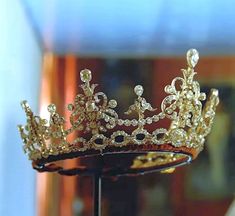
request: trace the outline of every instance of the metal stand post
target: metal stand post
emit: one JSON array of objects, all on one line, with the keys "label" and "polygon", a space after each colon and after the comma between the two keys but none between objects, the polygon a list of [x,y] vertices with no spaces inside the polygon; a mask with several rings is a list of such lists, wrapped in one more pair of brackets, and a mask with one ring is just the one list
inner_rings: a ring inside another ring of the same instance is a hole
[{"label": "metal stand post", "polygon": [[94,211],[93,215],[96,216],[101,216],[101,189],[102,177],[98,174],[94,174],[93,179],[93,189],[94,187],[93,193],[94,193],[93,195],[94,205],[93,207]]}]

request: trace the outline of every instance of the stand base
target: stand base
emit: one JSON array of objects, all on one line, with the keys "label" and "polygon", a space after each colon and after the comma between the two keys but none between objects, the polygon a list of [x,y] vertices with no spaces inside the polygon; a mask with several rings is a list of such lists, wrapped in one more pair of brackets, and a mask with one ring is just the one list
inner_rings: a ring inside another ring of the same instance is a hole
[{"label": "stand base", "polygon": [[[103,177],[109,177],[125,175],[132,176],[159,171],[170,171],[175,169],[173,168],[189,163],[197,156],[197,151],[194,152],[186,148],[184,149],[177,149],[169,145],[166,149],[159,149],[167,146],[165,144],[163,147],[160,145],[153,145],[149,146],[142,145],[138,146],[134,146],[119,148],[111,148],[101,152],[97,150],[87,150],[83,152],[80,151],[57,155],[51,155],[47,158],[43,158],[33,162],[33,167],[40,172],[57,172],[62,175],[86,175],[93,176],[94,194],[94,216],[101,216],[101,185]],[[63,163],[64,160],[74,160],[70,163]],[[73,164],[73,167],[67,165]]]}]

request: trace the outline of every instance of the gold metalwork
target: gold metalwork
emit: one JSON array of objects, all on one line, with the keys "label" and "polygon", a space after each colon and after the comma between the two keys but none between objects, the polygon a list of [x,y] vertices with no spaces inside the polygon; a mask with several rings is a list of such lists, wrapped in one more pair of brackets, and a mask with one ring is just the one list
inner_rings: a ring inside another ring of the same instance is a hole
[{"label": "gold metalwork", "polygon": [[[175,162],[180,160],[189,161],[189,156],[181,153],[165,152],[149,152],[149,153],[139,156],[138,156],[135,158],[131,167],[132,169],[136,169],[151,168],[158,166],[162,166],[172,164]],[[164,169],[160,172],[165,173],[170,173],[174,172],[175,168],[173,167],[165,169]]]},{"label": "gold metalwork", "polygon": [[[138,118],[130,119],[120,119],[114,109],[117,105],[116,100],[108,100],[107,96],[102,92],[95,93],[96,84],[90,83],[92,77],[91,72],[87,69],[81,71],[80,76],[83,83],[81,87],[84,93],[76,95],[74,103],[68,104],[68,109],[71,113],[70,118],[70,128],[65,128],[65,119],[56,112],[56,106],[52,104],[48,106],[50,117],[49,121],[34,115],[26,101],[21,102],[27,117],[27,122],[26,126],[19,125],[19,129],[24,145],[24,150],[31,160],[37,160],[42,158],[46,158],[50,155],[55,155],[92,149],[103,151],[108,146],[144,145],[150,143],[157,145],[162,145],[169,144],[176,148],[186,148],[202,150],[204,145],[205,139],[211,129],[216,107],[219,101],[218,96],[218,90],[212,89],[209,98],[203,108],[202,103],[206,98],[206,95],[200,91],[200,86],[198,82],[194,80],[195,71],[194,70],[199,58],[198,52],[193,48],[187,52],[188,69],[182,69],[183,77],[176,77],[171,84],[165,87],[165,91],[168,95],[163,100],[161,104],[160,111],[157,113],[142,95],[144,90],[142,86],[138,85],[134,89],[137,98],[127,111],[126,114],[130,114],[134,112],[138,114]],[[169,128],[157,128],[156,123],[165,118],[172,120]],[[71,142],[68,142],[67,136],[80,130],[80,136]],[[124,130],[114,130],[118,126],[122,126],[134,128],[131,134]],[[145,125],[151,125],[156,129],[152,132],[147,132]],[[146,110],[156,113],[146,118]],[[107,131],[113,131],[109,137]]]}]

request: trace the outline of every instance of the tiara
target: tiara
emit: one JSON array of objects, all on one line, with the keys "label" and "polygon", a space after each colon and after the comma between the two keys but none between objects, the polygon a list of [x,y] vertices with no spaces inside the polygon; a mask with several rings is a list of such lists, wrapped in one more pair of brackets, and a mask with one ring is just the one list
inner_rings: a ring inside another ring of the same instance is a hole
[{"label": "tiara", "polygon": [[[25,126],[19,125],[18,127],[23,143],[23,149],[33,163],[33,167],[40,171],[56,171],[62,174],[68,175],[81,172],[88,172],[97,165],[97,160],[105,165],[101,168],[103,173],[108,175],[119,174],[132,174],[160,170],[164,172],[173,171],[174,167],[188,163],[195,159],[204,146],[205,138],[210,132],[215,114],[215,109],[219,102],[218,94],[218,90],[212,88],[209,97],[206,102],[206,94],[200,91],[200,86],[198,82],[194,80],[195,73],[194,69],[199,59],[199,55],[196,49],[190,49],[186,55],[188,69],[182,69],[183,76],[174,78],[171,83],[164,88],[167,95],[163,100],[159,109],[154,108],[143,96],[144,88],[140,85],[135,86],[134,91],[136,98],[133,104],[129,107],[125,113],[128,118],[120,118],[118,114],[115,110],[117,104],[116,100],[109,100],[103,92],[95,92],[97,84],[91,84],[92,75],[90,70],[85,69],[80,72],[81,84],[82,93],[77,94],[73,103],[67,105],[67,109],[71,113],[68,121],[58,113],[54,104],[49,104],[48,109],[50,116],[48,120],[42,118],[34,114],[26,101],[22,101],[21,105],[26,114],[27,122]],[[91,156],[95,162],[90,166],[85,166],[79,165],[75,167],[66,168],[55,162],[67,159],[80,158],[86,162]],[[158,127],[158,123],[164,119],[168,119],[171,122],[167,128]],[[151,132],[148,128],[152,128]]]}]

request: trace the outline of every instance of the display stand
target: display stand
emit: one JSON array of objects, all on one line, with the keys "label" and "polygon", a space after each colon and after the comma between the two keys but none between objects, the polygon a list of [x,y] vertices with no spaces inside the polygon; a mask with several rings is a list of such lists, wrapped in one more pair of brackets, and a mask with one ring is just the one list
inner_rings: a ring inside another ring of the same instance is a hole
[{"label": "display stand", "polygon": [[[33,162],[33,168],[41,172],[57,172],[62,175],[73,176],[71,175],[87,176],[91,176],[93,179],[93,206],[94,216],[101,216],[101,208],[102,178],[107,177],[111,178],[121,176],[136,176],[154,172],[159,171],[163,171],[167,169],[176,167],[181,166],[185,164],[190,163],[192,156],[187,154],[178,152],[176,157],[172,152],[161,151],[157,151],[153,152],[146,150],[145,151],[136,149],[136,152],[130,152],[126,153],[120,152],[101,154],[94,152],[88,151],[80,153],[70,153],[62,155],[56,156],[50,156],[45,159],[38,160],[37,163]],[[65,159],[75,160],[77,162],[77,166],[73,167],[64,167],[57,162]],[[142,163],[135,166],[135,160],[139,158],[144,159],[143,161],[137,161]],[[168,160],[172,158],[175,158],[175,160]],[[80,158],[80,160],[76,159]]]},{"label": "display stand", "polygon": [[101,201],[102,185],[102,178],[99,174],[99,173],[95,174],[94,173],[93,180],[93,207],[94,211],[93,216],[101,216]]}]

